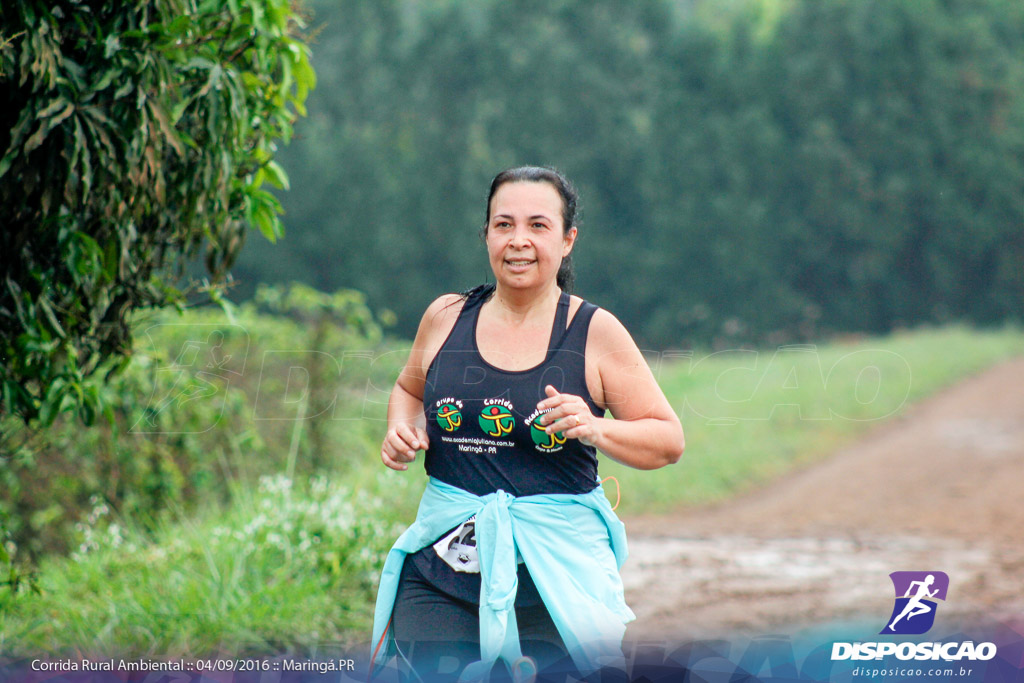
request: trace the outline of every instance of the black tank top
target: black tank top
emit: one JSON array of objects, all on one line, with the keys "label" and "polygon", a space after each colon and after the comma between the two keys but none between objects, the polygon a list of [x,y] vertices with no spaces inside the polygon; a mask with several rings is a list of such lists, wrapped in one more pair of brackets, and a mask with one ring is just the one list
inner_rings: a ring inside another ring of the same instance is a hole
[{"label": "black tank top", "polygon": [[493,292],[493,286],[472,290],[449,336],[428,368],[423,400],[429,443],[424,466],[429,475],[480,496],[502,489],[516,496],[555,493],[585,494],[597,486],[597,461],[595,448],[557,434],[547,435],[538,422],[537,403],[547,397],[543,388],[549,384],[559,391],[582,396],[596,417],[605,414],[593,400],[586,385],[584,352],[590,320],[597,307],[584,301],[567,329],[569,294],[561,293],[545,360],[531,369],[519,371],[502,370],[486,362],[478,351],[475,332],[481,306]]},{"label": "black tank top", "polygon": [[[449,336],[428,368],[423,400],[430,446],[425,455],[425,470],[431,476],[480,496],[501,489],[516,496],[555,493],[584,494],[597,487],[597,459],[595,449],[578,441],[544,433],[542,425],[534,423],[540,414],[535,405],[547,397],[543,387],[551,383],[558,391],[582,396],[594,415],[603,416],[586,387],[584,354],[590,321],[597,307],[584,301],[567,327],[569,294],[561,293],[544,362],[524,371],[503,370],[488,363],[481,357],[476,342],[476,327],[481,306],[494,292],[493,284],[472,289]],[[480,588],[480,574],[456,572],[429,545],[410,557],[424,579],[449,595],[468,602],[477,602]],[[524,565],[520,565],[516,605],[522,607],[540,604],[540,597]]]}]

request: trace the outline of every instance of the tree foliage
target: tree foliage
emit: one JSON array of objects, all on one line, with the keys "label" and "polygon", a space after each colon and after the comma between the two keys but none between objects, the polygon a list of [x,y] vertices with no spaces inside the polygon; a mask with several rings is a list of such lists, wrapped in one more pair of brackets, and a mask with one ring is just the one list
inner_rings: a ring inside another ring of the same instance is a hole
[{"label": "tree foliage", "polygon": [[412,2],[408,0],[314,0],[315,24],[322,28],[315,63],[323,85],[313,96],[298,140],[281,155],[296,185],[283,199],[291,232],[270,258],[262,242],[244,252],[235,273],[247,282],[301,278],[320,289],[364,288],[373,307],[394,309],[401,332],[410,336],[431,297],[480,282],[490,275],[476,231],[483,222],[486,183],[502,167],[523,163],[551,164],[567,172],[582,189],[583,221],[575,254],[580,294],[613,311],[648,347],[811,341],[835,331],[884,331],[900,325],[958,320],[987,324],[1020,317],[1024,272],[1024,4],[1010,0],[707,0],[625,3],[609,0]]},{"label": "tree foliage", "polygon": [[0,382],[0,412],[49,421],[64,407],[75,405],[88,422],[100,406],[100,391],[85,380],[103,365],[124,358],[131,344],[128,316],[135,309],[181,302],[184,294],[175,287],[183,261],[205,249],[206,265],[215,279],[222,278],[238,254],[249,226],[256,226],[271,242],[282,234],[279,202],[264,186],[287,187],[287,176],[274,159],[277,141],[288,141],[315,78],[300,31],[304,20],[288,0],[145,0],[129,3],[108,0],[20,1],[0,8]]}]

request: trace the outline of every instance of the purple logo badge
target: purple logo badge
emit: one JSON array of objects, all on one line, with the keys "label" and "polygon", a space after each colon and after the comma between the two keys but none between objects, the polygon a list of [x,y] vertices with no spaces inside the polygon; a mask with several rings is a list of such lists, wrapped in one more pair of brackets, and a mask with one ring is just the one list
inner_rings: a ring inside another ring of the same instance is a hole
[{"label": "purple logo badge", "polygon": [[923,634],[933,626],[938,600],[945,600],[949,583],[948,575],[940,571],[898,571],[890,574],[896,596],[894,608],[887,624],[880,634]]}]

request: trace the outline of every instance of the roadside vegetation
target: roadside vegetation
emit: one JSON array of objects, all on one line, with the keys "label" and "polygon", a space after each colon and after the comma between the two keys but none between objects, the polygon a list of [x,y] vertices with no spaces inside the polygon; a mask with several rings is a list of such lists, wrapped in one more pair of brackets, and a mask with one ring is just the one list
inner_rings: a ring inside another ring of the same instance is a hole
[{"label": "roadside vegetation", "polygon": [[[236,310],[232,321],[219,312],[188,312],[185,325],[149,324],[152,346],[181,360],[181,350],[209,343],[207,331],[236,332],[214,337],[222,359],[246,346],[246,362],[233,385],[197,401],[178,398],[174,409],[155,410],[153,395],[119,407],[113,424],[86,434],[59,419],[45,438],[28,439],[36,455],[22,460],[22,489],[46,494],[17,526],[15,506],[5,509],[9,527],[25,532],[5,542],[7,582],[0,587],[0,648],[11,654],[40,652],[138,656],[289,653],[312,656],[328,647],[358,652],[366,645],[378,572],[389,545],[413,516],[424,479],[419,465],[403,474],[381,468],[377,458],[384,406],[380,399],[398,371],[407,343],[386,339],[351,293],[328,301],[302,288],[294,291],[264,291],[261,305]],[[906,411],[916,401],[999,360],[1024,352],[1024,333],[1014,328],[986,331],[949,327],[778,349],[666,355],[654,370],[687,429],[687,450],[680,464],[652,472],[633,471],[602,458],[601,473],[617,477],[623,495],[619,514],[651,513],[723,499],[812,462]],[[334,325],[331,357],[359,352],[350,376],[321,358],[321,377],[309,375],[310,365],[327,346],[301,345],[317,337],[317,324],[297,325],[270,312],[271,307],[312,310],[349,312],[362,325]],[[148,363],[177,373],[177,388],[195,386],[207,369],[202,363],[162,365],[149,357]],[[185,433],[115,427],[145,417],[193,426]],[[276,357],[288,338],[305,356]],[[62,457],[62,477],[43,464],[50,457]],[[276,397],[272,414],[261,414],[268,389]],[[614,502],[616,486],[610,481],[605,488]],[[138,478],[114,486],[110,478]],[[29,476],[28,461],[36,463],[36,478]],[[144,454],[153,461],[128,465]],[[313,457],[314,443],[325,451]]]}]

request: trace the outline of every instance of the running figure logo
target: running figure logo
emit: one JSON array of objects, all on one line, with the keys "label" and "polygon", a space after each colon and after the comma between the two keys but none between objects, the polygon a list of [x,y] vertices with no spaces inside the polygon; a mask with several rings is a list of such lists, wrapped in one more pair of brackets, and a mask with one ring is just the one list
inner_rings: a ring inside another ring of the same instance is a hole
[{"label": "running figure logo", "polygon": [[565,444],[567,439],[562,432],[558,432],[549,434],[545,431],[545,426],[539,424],[539,417],[531,422],[531,437],[535,445],[539,450],[549,452],[559,450]]},{"label": "running figure logo", "polygon": [[494,437],[501,437],[511,433],[514,427],[515,421],[513,416],[509,409],[501,405],[491,405],[484,409],[483,413],[479,416],[478,421],[481,428],[487,435]]},{"label": "running figure logo", "polygon": [[457,404],[450,402],[445,402],[440,406],[436,415],[436,420],[439,426],[445,431],[452,432],[458,429],[462,423],[462,415]]},{"label": "running figure logo", "polygon": [[928,631],[933,625],[937,606],[936,600],[946,600],[949,578],[943,571],[902,571],[891,573],[890,577],[893,583],[896,596],[894,608],[887,625],[879,634],[901,634],[905,635],[922,634]]}]

